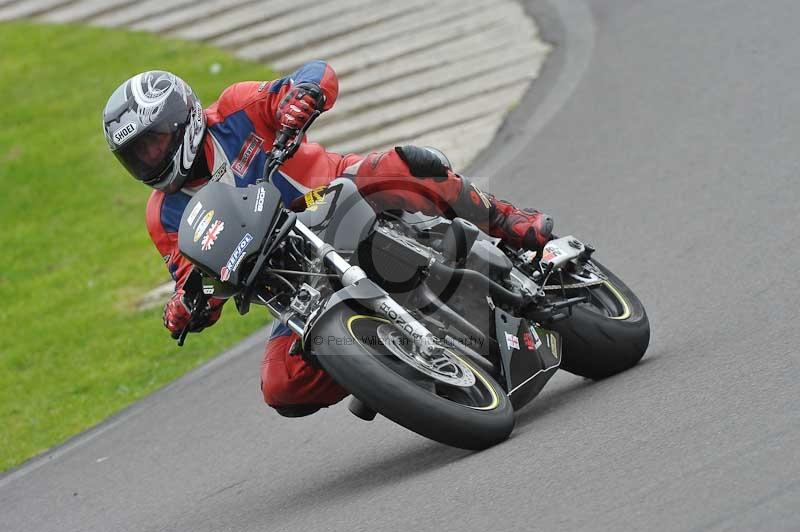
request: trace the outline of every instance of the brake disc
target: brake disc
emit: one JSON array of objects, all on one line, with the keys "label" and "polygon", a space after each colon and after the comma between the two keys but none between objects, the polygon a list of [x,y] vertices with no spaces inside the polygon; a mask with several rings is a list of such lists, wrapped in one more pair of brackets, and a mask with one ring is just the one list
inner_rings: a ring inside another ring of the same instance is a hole
[{"label": "brake disc", "polygon": [[469,367],[448,350],[442,349],[439,354],[432,356],[424,356],[416,351],[412,342],[391,325],[383,324],[377,327],[377,336],[381,343],[395,356],[418,371],[436,380],[453,386],[464,387],[472,387],[476,382],[475,375]]}]

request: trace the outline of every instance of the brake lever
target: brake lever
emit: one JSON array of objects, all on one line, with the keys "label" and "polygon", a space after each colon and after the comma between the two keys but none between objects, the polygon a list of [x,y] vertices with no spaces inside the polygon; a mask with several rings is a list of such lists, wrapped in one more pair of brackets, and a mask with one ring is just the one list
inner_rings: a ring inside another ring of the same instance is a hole
[{"label": "brake lever", "polygon": [[[267,163],[264,169],[264,174],[257,182],[271,181],[274,173],[286,160],[292,157],[299,147],[307,131],[315,120],[321,114],[321,110],[315,110],[306,122],[300,129],[296,130],[285,128],[280,130],[267,157]],[[292,139],[292,143],[286,144],[290,139]]]},{"label": "brake lever", "polygon": [[195,294],[192,300],[191,305],[190,318],[187,324],[182,330],[178,339],[178,346],[182,348],[188,335],[198,318],[203,316],[208,298],[204,292],[202,282],[202,274],[195,268],[193,268],[183,286],[187,294],[193,293]]},{"label": "brake lever", "polygon": [[190,318],[186,325],[183,329],[178,339],[177,345],[182,348],[188,335],[197,317],[199,316],[200,312],[197,310],[201,308],[201,301],[203,294],[201,291],[200,293],[196,295],[192,303],[192,309],[190,314]]}]

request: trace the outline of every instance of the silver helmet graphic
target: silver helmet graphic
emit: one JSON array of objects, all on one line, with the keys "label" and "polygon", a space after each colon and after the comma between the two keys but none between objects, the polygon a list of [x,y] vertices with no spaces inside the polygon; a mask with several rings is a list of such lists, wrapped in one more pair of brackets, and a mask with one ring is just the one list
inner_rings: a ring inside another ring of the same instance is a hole
[{"label": "silver helmet graphic", "polygon": [[181,78],[164,71],[147,71],[134,76],[118,87],[108,100],[103,113],[104,132],[110,149],[127,170],[138,180],[154,188],[170,193],[180,189],[190,174],[191,168],[201,144],[206,125],[202,107],[192,90]]}]

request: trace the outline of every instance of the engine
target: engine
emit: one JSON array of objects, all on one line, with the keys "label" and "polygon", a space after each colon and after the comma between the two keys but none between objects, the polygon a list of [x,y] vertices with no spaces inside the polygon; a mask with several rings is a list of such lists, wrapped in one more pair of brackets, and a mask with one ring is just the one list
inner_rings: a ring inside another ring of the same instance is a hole
[{"label": "engine", "polygon": [[511,260],[498,248],[486,240],[478,240],[472,246],[468,254],[466,262],[466,268],[480,272],[496,282],[500,282],[504,281],[508,278],[513,267]]}]

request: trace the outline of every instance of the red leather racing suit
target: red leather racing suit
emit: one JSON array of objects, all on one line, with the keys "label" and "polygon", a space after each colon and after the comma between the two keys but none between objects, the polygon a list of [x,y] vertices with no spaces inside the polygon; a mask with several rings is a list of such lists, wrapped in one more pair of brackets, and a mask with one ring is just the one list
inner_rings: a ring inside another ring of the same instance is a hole
[{"label": "red leather racing suit", "polygon": [[[317,83],[325,97],[324,110],[331,109],[337,97],[338,83],[334,70],[323,61],[306,63],[290,76],[267,82],[241,82],[228,87],[205,112],[207,127],[203,148],[210,176],[190,182],[179,191],[169,194],[154,190],[148,201],[146,217],[148,230],[179,290],[193,267],[177,250],[178,228],[182,213],[194,193],[211,179],[242,188],[254,184],[261,176],[279,125],[275,116],[282,99],[293,86],[303,83]],[[273,184],[280,190],[285,206],[315,188],[325,185],[336,177],[349,176],[374,206],[450,216],[459,215],[471,220],[490,233],[518,246],[534,247],[543,245],[547,237],[539,231],[540,213],[522,211],[481,191],[450,170],[439,176],[422,176],[412,171],[399,150],[362,155],[330,153],[318,144],[304,141],[294,156],[275,173]],[[285,326],[275,326],[266,348],[261,368],[261,389],[266,403],[279,409],[296,405],[326,406],[337,402],[348,394],[324,372],[308,364],[299,356],[288,354],[296,336]]]}]

